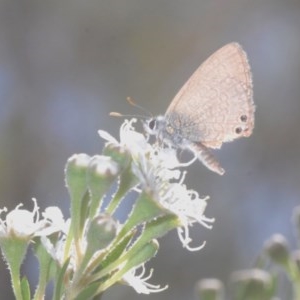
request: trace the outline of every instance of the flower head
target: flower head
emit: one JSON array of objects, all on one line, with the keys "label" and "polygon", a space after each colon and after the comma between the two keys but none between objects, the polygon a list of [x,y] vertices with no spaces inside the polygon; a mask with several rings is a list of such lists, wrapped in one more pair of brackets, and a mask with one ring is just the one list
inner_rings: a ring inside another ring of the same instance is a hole
[{"label": "flower head", "polygon": [[[159,285],[154,285],[147,282],[152,276],[153,272],[153,269],[151,269],[149,274],[150,275],[146,276],[145,275],[146,270],[144,265],[141,265],[140,267],[132,269],[123,276],[123,281],[134,289],[137,293],[141,294],[145,294],[156,293],[166,290],[168,287],[167,285],[163,287]],[[140,274],[137,274],[139,269],[140,270],[141,270]],[[142,277],[145,276],[144,278]]]},{"label": "flower head", "polygon": [[204,245],[204,243],[197,247],[193,248],[189,245],[192,241],[189,235],[189,228],[196,223],[200,224],[210,229],[214,219],[207,218],[204,214],[208,197],[201,198],[196,191],[188,189],[184,183],[186,172],[179,168],[190,164],[182,164],[177,158],[175,149],[168,147],[162,147],[156,143],[152,145],[148,141],[144,135],[136,131],[132,124],[137,121],[133,119],[129,121],[125,120],[120,129],[120,143],[114,138],[104,131],[99,131],[100,136],[110,143],[115,143],[127,149],[131,155],[132,159],[131,170],[139,180],[139,185],[134,189],[139,192],[144,189],[149,189],[160,204],[178,216],[182,225],[178,230],[179,237],[184,247],[192,251],[200,250]]},{"label": "flower head", "polygon": [[[0,220],[0,237],[9,237],[9,236],[22,238],[25,239],[30,239],[36,236],[46,236],[63,229],[64,223],[62,214],[59,208],[55,207],[50,207],[46,209],[44,213],[42,213],[43,218],[40,218],[39,207],[38,207],[36,199],[32,199],[34,203],[34,207],[32,212],[21,208],[23,204],[20,204],[13,210],[7,214],[5,220]],[[7,210],[3,209],[2,212]]]}]

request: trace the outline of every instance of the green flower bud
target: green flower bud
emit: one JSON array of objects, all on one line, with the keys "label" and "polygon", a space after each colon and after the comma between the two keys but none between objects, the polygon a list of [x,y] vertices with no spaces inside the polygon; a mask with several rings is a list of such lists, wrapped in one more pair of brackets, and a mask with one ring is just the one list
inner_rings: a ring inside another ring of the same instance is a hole
[{"label": "green flower bud", "polygon": [[114,161],[118,163],[120,167],[120,169],[124,170],[129,164],[131,160],[131,157],[130,153],[126,148],[116,144],[109,143],[105,145],[102,154],[111,157]]},{"label": "green flower bud", "polygon": [[265,252],[270,258],[272,260],[276,263],[281,265],[285,267],[289,265],[288,264],[290,259],[290,254],[288,248],[288,244],[284,236],[279,234],[275,234],[265,243],[264,248]]},{"label": "green flower bud", "polygon": [[88,246],[87,246],[90,252],[94,252],[105,248],[113,241],[116,236],[117,232],[117,224],[113,218],[109,215],[105,214],[100,214],[92,220],[88,229],[87,234],[87,242]]},{"label": "green flower bud", "polygon": [[87,187],[86,180],[86,173],[88,166],[90,162],[90,158],[91,157],[86,154],[75,154],[68,159],[65,169],[65,177],[66,185],[69,191],[71,198],[81,199],[84,195],[86,191]]},{"label": "green flower bud", "polygon": [[292,255],[293,260],[295,263],[298,269],[299,274],[300,272],[300,250],[297,250],[293,252]]},{"label": "green flower bud", "polygon": [[91,158],[87,174],[87,180],[90,196],[91,197],[90,204],[90,208],[89,217],[94,218],[97,214],[102,204],[103,197],[108,191],[118,176],[120,171],[120,167],[111,157],[107,156],[100,155],[96,155]]},{"label": "green flower bud", "polygon": [[224,289],[223,284],[220,280],[216,279],[212,278],[214,279],[204,279],[199,281],[196,286],[196,292],[199,297],[199,299],[204,300],[220,300],[224,299]]},{"label": "green flower bud", "polygon": [[74,235],[78,241],[83,229],[83,221],[81,221],[85,218],[86,206],[86,201],[85,197],[87,193],[87,181],[86,179],[87,169],[90,162],[90,157],[86,154],[75,154],[68,159],[65,169],[65,181],[70,195],[71,201],[71,207],[70,207],[72,223],[71,225]]},{"label": "green flower bud", "polygon": [[251,299],[252,300],[260,300],[262,299],[267,300],[272,298],[272,278],[270,274],[262,270],[258,269],[253,269],[251,270],[246,270],[234,272],[231,279],[232,280],[234,289],[233,288],[234,299],[239,300]]}]

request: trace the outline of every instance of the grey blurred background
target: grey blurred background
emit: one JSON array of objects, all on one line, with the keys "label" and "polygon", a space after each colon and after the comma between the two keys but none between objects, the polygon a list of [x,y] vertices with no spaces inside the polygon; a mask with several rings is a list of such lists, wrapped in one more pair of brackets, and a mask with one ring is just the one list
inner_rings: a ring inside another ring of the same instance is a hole
[{"label": "grey blurred background", "polygon": [[[139,1],[135,0],[79,1],[58,0],[48,1],[30,1],[0,0],[0,205],[11,209],[21,202],[32,209],[31,197],[36,197],[41,208],[52,205],[61,206],[67,218],[69,202],[64,183],[63,168],[68,157],[75,153],[85,152],[89,154],[100,153],[103,144],[96,132],[101,128],[116,136],[121,120],[110,117],[108,112],[139,113],[124,100],[129,96],[154,114],[163,113],[176,92],[203,60],[224,44],[233,41],[241,43],[248,54],[253,73],[255,102],[257,107],[255,129],[252,136],[226,145],[216,153],[227,173],[222,177],[214,174],[200,164],[194,164],[190,169],[187,184],[201,194],[212,196],[205,215],[217,218],[213,230],[195,228],[193,235],[196,244],[206,240],[208,245],[200,252],[191,253],[182,248],[174,231],[161,240],[159,254],[149,265],[155,268],[152,284],[169,284],[170,288],[165,292],[148,296],[137,295],[128,287],[115,287],[102,299],[194,299],[194,285],[199,278],[216,277],[227,282],[231,271],[250,267],[266,239],[275,232],[284,233],[295,247],[291,218],[292,208],[300,203],[300,141],[299,137],[300,115],[300,0],[187,0]],[[1,260],[1,299],[13,299],[5,265]],[[37,281],[37,271],[29,266],[37,262],[32,258],[23,268],[32,275],[32,284]]]}]

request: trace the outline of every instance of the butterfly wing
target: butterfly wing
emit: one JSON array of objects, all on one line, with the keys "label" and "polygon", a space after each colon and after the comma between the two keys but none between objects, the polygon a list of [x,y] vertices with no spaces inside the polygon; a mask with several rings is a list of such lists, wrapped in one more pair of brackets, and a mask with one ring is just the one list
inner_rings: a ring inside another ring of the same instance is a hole
[{"label": "butterfly wing", "polygon": [[183,137],[190,141],[196,142],[200,142],[207,147],[214,148],[220,148],[223,142],[231,141],[240,137],[247,137],[251,135],[254,125],[254,114],[255,108],[253,100],[252,81],[250,68],[246,54],[238,43],[231,43],[222,47],[209,57],[194,73],[179,91],[171,103],[166,112],[166,118],[171,126],[176,129],[180,129]]}]

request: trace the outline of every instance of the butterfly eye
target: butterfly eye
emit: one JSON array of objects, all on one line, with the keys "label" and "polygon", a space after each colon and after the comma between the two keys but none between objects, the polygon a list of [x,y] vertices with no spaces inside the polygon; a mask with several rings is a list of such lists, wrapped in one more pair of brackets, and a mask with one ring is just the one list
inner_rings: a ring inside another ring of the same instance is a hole
[{"label": "butterfly eye", "polygon": [[150,129],[150,130],[154,130],[155,128],[156,123],[155,119],[151,119],[148,124],[148,125]]}]

